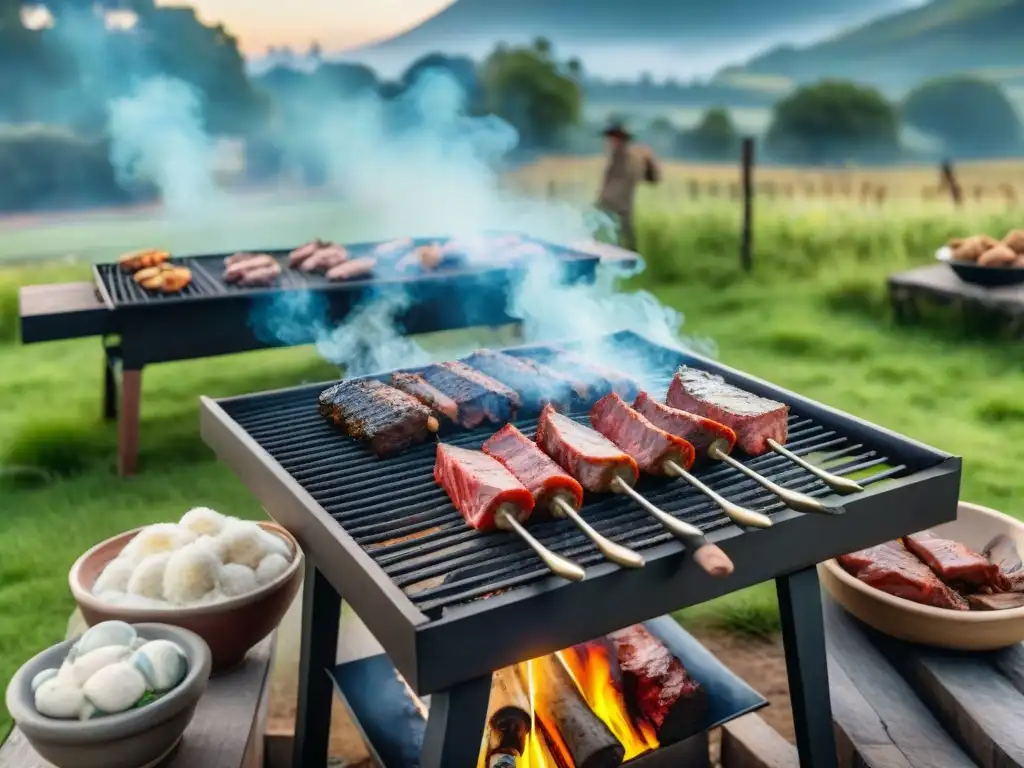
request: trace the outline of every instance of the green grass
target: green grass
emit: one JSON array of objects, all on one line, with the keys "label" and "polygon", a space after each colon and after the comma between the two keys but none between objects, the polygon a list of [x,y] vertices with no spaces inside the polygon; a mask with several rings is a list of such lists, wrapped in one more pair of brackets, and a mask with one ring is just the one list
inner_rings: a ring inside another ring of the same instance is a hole
[{"label": "green grass", "polygon": [[[927,327],[900,329],[892,326],[883,294],[886,274],[929,258],[937,243],[956,233],[979,231],[1001,232],[1013,223],[999,214],[960,218],[907,209],[868,213],[758,208],[755,274],[744,276],[737,267],[737,211],[728,205],[672,208],[654,195],[641,200],[641,245],[650,265],[638,282],[687,315],[684,332],[714,339],[725,362],[966,458],[963,497],[1018,515],[1024,480],[1011,449],[1024,441],[1024,362],[1012,342],[965,334],[941,314]],[[66,582],[68,568],[82,551],[104,537],[144,523],[174,519],[191,505],[209,505],[230,514],[254,518],[264,514],[253,498],[201,442],[197,428],[197,396],[223,396],[330,378],[335,372],[309,349],[280,350],[152,367],[144,373],[141,475],[124,481],[115,478],[115,428],[100,421],[101,349],[96,339],[25,346],[15,343],[17,285],[82,277],[88,270],[80,264],[53,264],[0,270],[0,466],[20,468],[0,485],[4,529],[0,542],[0,678],[3,683],[27,657],[61,638],[73,605]],[[683,620],[761,635],[773,633],[778,624],[772,585],[761,586],[682,613]],[[18,232],[19,250],[35,244],[41,254],[54,254],[66,233],[35,230],[33,237]],[[15,250],[0,229],[0,255]],[[8,721],[0,709],[0,734]],[[311,220],[323,214],[314,206]]]}]

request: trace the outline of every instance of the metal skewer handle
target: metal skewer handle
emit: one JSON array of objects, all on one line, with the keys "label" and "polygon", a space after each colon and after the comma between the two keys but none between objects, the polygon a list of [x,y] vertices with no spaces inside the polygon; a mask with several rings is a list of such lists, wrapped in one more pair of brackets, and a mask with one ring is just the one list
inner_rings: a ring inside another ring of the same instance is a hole
[{"label": "metal skewer handle", "polygon": [[772,522],[768,516],[745,508],[726,499],[714,491],[674,461],[668,460],[665,465],[669,473],[681,478],[707,497],[714,503],[735,523],[752,527],[763,528],[772,527]]},{"label": "metal skewer handle", "polygon": [[773,451],[793,462],[822,480],[833,490],[841,494],[849,494],[863,491],[864,487],[852,480],[830,472],[814,465],[791,451],[770,437],[767,442]]},{"label": "metal skewer handle", "polygon": [[602,554],[609,560],[625,568],[641,568],[646,564],[643,557],[629,548],[619,545],[603,536],[587,523],[571,503],[562,495],[556,495],[551,502],[551,512],[557,517],[564,517],[570,519],[595,545]]},{"label": "metal skewer handle", "polygon": [[710,542],[699,528],[671,516],[648,501],[621,477],[616,477],[611,484],[612,490],[628,495],[653,517],[670,533],[682,542],[687,549],[691,550],[695,562],[708,574],[715,577],[724,577],[729,575],[735,570],[731,560],[720,547]]},{"label": "metal skewer handle", "polygon": [[495,523],[498,528],[516,533],[538,556],[547,568],[554,574],[562,578],[572,581],[580,581],[584,579],[585,573],[584,569],[575,563],[552,552],[528,532],[513,515],[506,508],[500,508],[495,516]]},{"label": "metal skewer handle", "polygon": [[716,442],[708,449],[708,456],[714,460],[722,461],[728,464],[756,482],[784,502],[790,508],[803,513],[835,515],[843,512],[842,508],[831,507],[806,494],[784,488],[744,465],[723,451]]}]

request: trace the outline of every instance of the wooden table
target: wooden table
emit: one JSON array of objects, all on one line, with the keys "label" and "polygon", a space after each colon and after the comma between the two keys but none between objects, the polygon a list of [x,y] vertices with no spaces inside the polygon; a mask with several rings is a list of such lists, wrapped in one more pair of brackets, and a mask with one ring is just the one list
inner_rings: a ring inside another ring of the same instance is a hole
[{"label": "wooden table", "polygon": [[993,653],[958,653],[916,646],[884,637],[854,619],[827,596],[824,605],[833,711],[840,768],[1012,768],[1024,765],[1024,644]]},{"label": "wooden table", "polygon": [[989,313],[1003,315],[1009,318],[1013,332],[1018,334],[1024,330],[1024,284],[999,287],[986,287],[964,282],[945,264],[936,264],[893,275],[888,278],[889,299],[896,319],[901,322],[920,319],[920,302],[926,300],[951,305],[965,312],[970,308],[978,309]]},{"label": "wooden table", "polygon": [[[262,768],[269,674],[274,642],[272,635],[254,648],[240,667],[228,673],[212,678],[178,749],[164,768]],[[0,749],[0,768],[54,768],[52,764],[42,759],[16,727]]]}]

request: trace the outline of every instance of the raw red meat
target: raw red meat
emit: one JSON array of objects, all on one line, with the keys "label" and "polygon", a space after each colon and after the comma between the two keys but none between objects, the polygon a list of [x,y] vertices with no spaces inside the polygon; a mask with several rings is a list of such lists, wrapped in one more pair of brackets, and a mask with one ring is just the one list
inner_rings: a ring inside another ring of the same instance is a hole
[{"label": "raw red meat", "polygon": [[569,502],[578,508],[583,504],[583,489],[579,482],[563,470],[531,440],[513,425],[508,424],[483,443],[482,451],[503,464],[533,494],[537,508],[548,509],[552,499],[559,494],[566,496]]},{"label": "raw red meat", "polygon": [[929,531],[904,536],[903,542],[909,551],[925,563],[945,583],[977,588],[988,587],[998,590],[1009,590],[1009,582],[998,566],[959,542],[940,538]]},{"label": "raw red meat", "polygon": [[448,494],[453,504],[470,526],[478,530],[494,530],[496,526],[495,517],[500,508],[504,508],[521,523],[528,518],[534,507],[533,495],[500,462],[481,452],[439,443],[437,448],[434,475],[435,480]]},{"label": "raw red meat", "polygon": [[637,625],[612,633],[609,637],[615,648],[622,677],[624,699],[638,710],[638,714],[656,728],[659,742],[663,746],[680,741],[702,730],[709,705],[708,695],[704,688],[689,675],[681,661],[642,625]]},{"label": "raw red meat", "polygon": [[726,383],[722,377],[705,371],[684,366],[677,371],[669,387],[666,402],[671,407],[711,419],[734,430],[737,436],[737,443],[742,450],[753,457],[769,450],[767,439],[772,438],[781,444],[785,443],[788,433],[788,406],[750,393]]},{"label": "raw red meat", "polygon": [[428,383],[418,374],[397,372],[392,375],[392,385],[396,388],[411,395],[425,405],[453,422],[458,422],[458,408],[456,402]]},{"label": "raw red meat", "polygon": [[975,610],[1006,610],[1024,607],[1024,594],[1017,592],[1006,592],[995,594],[973,594],[968,596],[968,600],[971,608]]},{"label": "raw red meat", "polygon": [[549,405],[542,411],[538,425],[537,443],[544,452],[580,482],[586,490],[594,492],[610,492],[615,478],[620,477],[631,486],[639,479],[639,469],[634,459],[597,432],[557,412]]},{"label": "raw red meat", "polygon": [[693,445],[698,458],[705,456],[713,443],[717,441],[724,441],[723,451],[728,454],[736,444],[737,436],[731,428],[709,419],[660,403],[645,392],[640,392],[632,407],[658,427],[673,435],[685,439]]},{"label": "raw red meat", "polygon": [[925,605],[955,610],[969,610],[966,600],[947,586],[922,562],[907,550],[901,542],[893,541],[838,557],[838,561],[849,573],[865,583],[883,592]]},{"label": "raw red meat", "polygon": [[671,461],[689,470],[695,459],[695,448],[686,440],[671,434],[658,427],[630,406],[617,393],[611,393],[597,402],[590,412],[590,420],[595,429],[632,457],[642,471],[657,475],[667,475],[666,462]]}]

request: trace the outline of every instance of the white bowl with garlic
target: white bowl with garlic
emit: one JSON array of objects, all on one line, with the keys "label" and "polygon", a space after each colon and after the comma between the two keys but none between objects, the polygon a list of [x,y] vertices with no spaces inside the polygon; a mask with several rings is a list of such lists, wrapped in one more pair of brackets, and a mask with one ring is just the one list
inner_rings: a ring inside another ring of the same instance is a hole
[{"label": "white bowl with garlic", "polygon": [[116,619],[127,622],[156,621],[184,627],[198,633],[211,646],[214,673],[238,664],[248,650],[275,629],[294,598],[302,579],[302,553],[293,537],[284,529],[270,522],[253,522],[225,516],[207,508],[196,508],[186,512],[177,523],[161,523],[125,533],[96,545],[77,560],[69,574],[70,588],[88,624]]},{"label": "white bowl with garlic", "polygon": [[211,673],[210,648],[198,635],[182,628],[160,624],[130,625],[117,620],[98,624],[76,639],[59,644],[35,656],[14,675],[7,689],[5,704],[24,735],[40,755],[59,768],[139,768],[158,764],[174,749],[192,718]]}]

